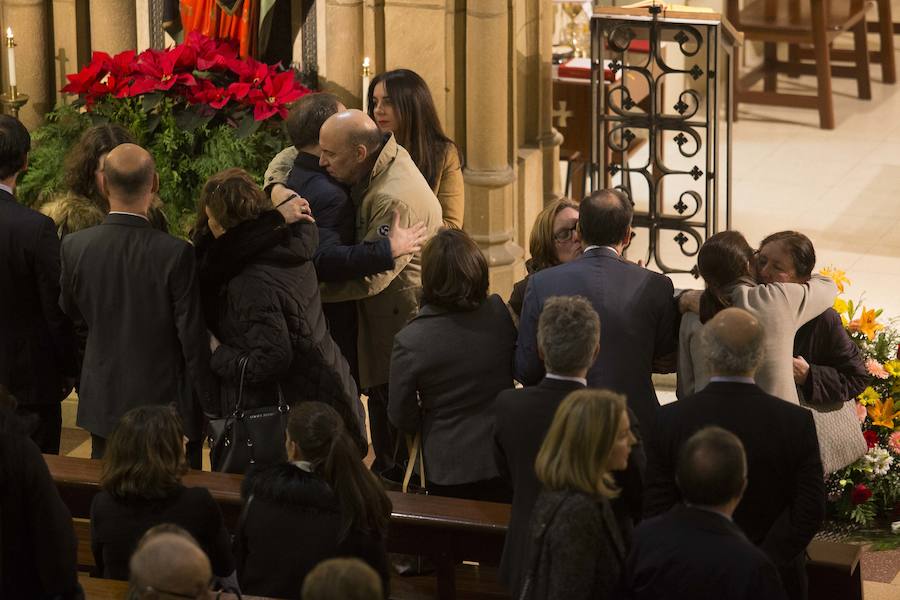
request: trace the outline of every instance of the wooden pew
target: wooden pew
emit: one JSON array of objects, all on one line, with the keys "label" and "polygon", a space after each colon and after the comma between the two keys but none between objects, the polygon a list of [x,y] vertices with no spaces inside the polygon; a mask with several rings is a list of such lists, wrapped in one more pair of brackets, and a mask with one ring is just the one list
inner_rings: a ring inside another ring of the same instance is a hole
[{"label": "wooden pew", "polygon": [[[407,495],[395,492],[387,492],[393,506],[389,531],[388,548],[391,552],[427,556],[435,563],[437,582],[437,597],[443,600],[456,598],[456,570],[458,563],[464,560],[494,565],[499,563],[510,513],[510,505],[431,496]],[[88,523],[76,519],[89,519],[92,498],[99,491],[100,461],[62,456],[44,455],[47,465],[64,501],[72,514],[79,537],[85,536],[89,545]],[[227,526],[232,529],[236,526],[241,509],[240,488],[242,476],[191,470],[183,479],[184,485],[191,487],[206,487],[222,510]],[[86,561],[92,558],[82,542],[79,558]]]}]

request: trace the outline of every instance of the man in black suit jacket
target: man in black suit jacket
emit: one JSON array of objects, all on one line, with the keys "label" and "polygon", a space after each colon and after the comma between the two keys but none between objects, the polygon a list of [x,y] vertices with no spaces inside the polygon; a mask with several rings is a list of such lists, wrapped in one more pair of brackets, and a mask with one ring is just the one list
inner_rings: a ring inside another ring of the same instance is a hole
[{"label": "man in black suit jacket", "polygon": [[77,424],[92,433],[92,458],[101,458],[108,438],[124,413],[135,406],[172,403],[180,412],[189,439],[189,459],[199,467],[201,420],[192,394],[195,389],[202,406],[214,414],[220,411],[213,377],[209,367],[210,337],[205,325],[195,271],[194,251],[189,244],[152,228],[146,216],[159,184],[152,158],[147,151],[133,144],[123,144],[110,151],[104,164],[102,184],[111,209],[103,224],[65,236],[62,246],[62,290],[60,304],[74,322],[83,342],[84,352],[80,383]]},{"label": "man in black suit jacket", "polygon": [[651,379],[654,360],[675,352],[677,340],[676,330],[679,317],[671,279],[624,260],[621,254],[631,241],[633,208],[630,200],[617,190],[599,190],[581,202],[578,227],[585,247],[583,255],[577,260],[535,273],[529,279],[522,311],[516,355],[516,378],[525,385],[535,385],[545,373],[537,350],[537,321],[548,297],[582,295],[590,301],[603,323],[599,355],[587,375],[588,386],[607,389],[626,395],[629,406],[637,416],[646,440],[652,437],[651,428],[659,405]]},{"label": "man in black suit jacket", "polygon": [[743,446],[736,435],[712,425],[701,430],[686,442],[678,462],[676,481],[686,506],[676,506],[665,514],[643,522],[635,529],[634,542],[625,568],[625,586],[633,600],[690,600],[708,598],[723,600],[787,600],[775,566],[762,551],[753,545],[733,522],[732,517],[747,485],[747,463]]},{"label": "man in black suit jacket", "polygon": [[0,115],[0,382],[18,399],[20,416],[32,425],[31,437],[44,453],[58,453],[61,429],[61,402],[72,388],[77,371],[74,340],[70,322],[58,307],[59,289],[59,241],[53,221],[41,213],[19,204],[14,196],[17,176],[26,168],[30,142],[29,133],[19,121],[9,116]]},{"label": "man in black suit jacket", "polygon": [[[556,297],[548,300],[540,316],[537,335],[538,350],[548,372],[537,386],[503,391],[498,395],[495,408],[495,457],[500,474],[512,484],[513,496],[510,526],[505,541],[499,572],[501,580],[517,598],[527,569],[528,533],[532,510],[542,487],[535,473],[535,460],[559,405],[568,394],[587,385],[586,374],[600,351],[600,320],[589,302],[584,297]],[[611,503],[624,534],[628,538],[632,520],[640,517],[643,472],[646,461],[635,416],[629,413],[633,432],[638,441],[632,448],[627,470],[615,475],[623,493]]]},{"label": "man in black suit jacket", "polygon": [[645,517],[662,513],[682,500],[675,479],[675,458],[684,441],[703,426],[716,425],[734,433],[745,446],[748,465],[748,487],[734,514],[734,520],[752,542],[758,545],[777,566],[788,596],[794,600],[806,598],[805,550],[822,523],[825,512],[825,485],[815,426],[810,411],[768,394],[755,385],[752,378],[762,359],[762,330],[758,320],[742,309],[730,308],[722,311],[707,323],[702,334],[712,375],[709,385],[698,393],[660,409],[656,429],[657,436],[649,446]]}]

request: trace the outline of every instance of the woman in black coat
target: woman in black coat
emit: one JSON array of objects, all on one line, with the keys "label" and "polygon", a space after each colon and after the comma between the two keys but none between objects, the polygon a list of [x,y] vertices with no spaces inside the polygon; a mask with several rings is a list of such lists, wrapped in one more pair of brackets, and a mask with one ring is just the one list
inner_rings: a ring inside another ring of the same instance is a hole
[{"label": "woman in black coat", "polygon": [[[854,398],[866,388],[868,376],[861,353],[844,328],[840,315],[831,308],[801,327],[795,335],[793,354],[793,373],[799,396],[806,405],[825,405],[845,402]],[[760,244],[756,260],[757,276],[761,283],[785,282],[804,283],[809,280],[816,261],[814,248],[810,240],[803,234],[791,231],[783,231],[768,236]]]},{"label": "woman in black coat", "polygon": [[95,561],[94,575],[109,579],[127,580],[129,576],[129,560],[143,534],[156,525],[167,523],[178,525],[190,533],[209,557],[214,575],[229,584],[235,569],[230,549],[229,534],[225,527],[221,511],[206,488],[187,488],[181,484],[181,478],[187,470],[181,424],[177,415],[170,407],[155,405],[135,408],[124,415],[109,439],[100,482],[101,492],[94,496],[91,506],[91,546]]},{"label": "woman in black coat", "polygon": [[493,452],[494,405],[499,392],[513,387],[512,367],[517,331],[507,308],[498,295],[487,296],[488,270],[485,258],[473,240],[461,230],[444,229],[428,242],[422,252],[422,307],[417,316],[395,336],[390,369],[389,419],[401,431],[410,435],[421,434],[428,489],[432,494],[509,503],[512,494],[508,483],[500,478]]},{"label": "woman in black coat", "polygon": [[245,172],[239,169],[229,169],[210,178],[203,189],[195,241],[199,257],[201,289],[207,321],[211,329],[212,369],[221,379],[222,412],[233,410],[238,396],[242,358],[246,357],[243,398],[244,407],[276,406],[279,389],[289,404],[306,400],[318,400],[332,405],[340,414],[362,453],[367,448],[361,404],[347,362],[328,332],[322,309],[315,270],[312,259],[318,240],[315,224],[303,223],[291,228],[282,226],[259,237],[258,230],[272,204]]},{"label": "woman in black coat", "polygon": [[354,444],[336,411],[329,406],[318,402],[305,402],[293,408],[288,421],[288,462],[249,471],[241,489],[245,504],[235,542],[235,554],[241,588],[245,593],[283,598],[299,598],[304,577],[319,561],[338,556],[351,556],[363,560],[379,573],[387,596],[390,573],[386,550],[386,540],[391,504],[377,479],[362,463]]},{"label": "woman in black coat", "polygon": [[530,600],[603,600],[623,597],[621,579],[627,548],[621,532],[621,527],[610,506],[609,499],[619,494],[611,472],[624,470],[636,439],[632,433],[624,396],[603,390],[586,389],[572,392],[559,406],[535,462],[536,473],[544,488],[536,503],[531,517],[529,559],[522,570],[526,575],[522,590],[515,590],[515,597]]}]

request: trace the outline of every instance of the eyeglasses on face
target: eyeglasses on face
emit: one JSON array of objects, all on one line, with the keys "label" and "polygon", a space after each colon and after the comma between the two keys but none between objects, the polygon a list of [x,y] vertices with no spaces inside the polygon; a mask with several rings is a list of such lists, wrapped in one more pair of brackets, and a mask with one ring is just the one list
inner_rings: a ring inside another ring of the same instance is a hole
[{"label": "eyeglasses on face", "polygon": [[553,236],[554,240],[560,242],[564,242],[571,241],[577,228],[577,222],[570,226],[559,230],[555,231]]}]

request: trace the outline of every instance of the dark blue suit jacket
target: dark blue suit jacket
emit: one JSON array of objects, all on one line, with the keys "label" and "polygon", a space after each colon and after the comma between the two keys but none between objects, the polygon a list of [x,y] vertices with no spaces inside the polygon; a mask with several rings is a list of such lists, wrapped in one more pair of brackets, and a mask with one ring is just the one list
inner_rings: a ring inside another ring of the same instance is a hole
[{"label": "dark blue suit jacket", "polygon": [[[289,176],[286,185],[308,201],[319,231],[319,244],[313,258],[318,279],[322,282],[343,281],[360,278],[391,269],[395,266],[389,240],[385,238],[357,243],[355,237],[356,208],[348,189],[330,177],[318,163],[318,158],[305,152],[299,152]],[[358,332],[356,305],[355,300],[335,303],[323,303],[323,310],[330,333],[349,363],[354,379],[358,380],[357,336]]]},{"label": "dark blue suit jacket", "polygon": [[629,592],[628,598],[635,600],[689,600],[714,598],[718,600],[787,600],[786,595],[775,567],[765,554],[748,540],[737,526],[724,516],[700,508],[677,506],[667,513],[640,524],[635,531],[630,555],[626,564],[625,584]]},{"label": "dark blue suit jacket", "polygon": [[676,351],[678,314],[672,282],[669,278],[623,260],[606,247],[589,250],[575,261],[533,273],[529,278],[520,321],[515,369],[516,379],[526,385],[536,385],[544,375],[544,368],[537,352],[537,321],[547,299],[554,296],[584,296],[590,301],[599,316],[601,324],[600,354],[587,375],[589,387],[609,389],[625,395],[630,406],[640,421],[641,429],[647,439],[652,437],[652,428],[659,405],[651,379],[653,360]]}]

